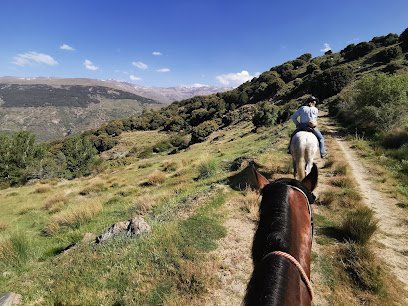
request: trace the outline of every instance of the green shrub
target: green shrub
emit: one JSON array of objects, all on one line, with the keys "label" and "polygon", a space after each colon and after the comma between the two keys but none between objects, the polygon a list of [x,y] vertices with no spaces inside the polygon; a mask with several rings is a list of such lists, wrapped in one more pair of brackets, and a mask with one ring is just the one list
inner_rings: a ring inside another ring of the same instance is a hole
[{"label": "green shrub", "polygon": [[321,62],[320,65],[320,69],[324,70],[332,67],[335,65],[335,61],[332,59],[328,59],[326,60]]},{"label": "green shrub", "polygon": [[355,126],[369,134],[385,131],[401,126],[403,121],[408,113],[408,99],[407,95],[408,85],[408,74],[388,76],[386,75],[368,76],[364,77],[357,85],[352,104],[350,105],[349,114]]},{"label": "green shrub", "polygon": [[170,150],[170,149],[174,147],[171,144],[169,140],[163,140],[155,144],[152,148],[152,149],[154,153],[166,152]]},{"label": "green shrub", "polygon": [[103,133],[98,136],[94,135],[93,135],[89,137],[90,141],[91,141],[98,152],[103,152],[109,150],[115,146],[118,142],[117,140],[105,133]]},{"label": "green shrub", "polygon": [[264,126],[268,127],[274,125],[276,122],[278,118],[278,114],[279,108],[273,104],[271,103],[261,103],[258,110],[255,114],[252,121],[255,126],[258,127]]},{"label": "green shrub", "polygon": [[371,250],[366,246],[350,243],[346,243],[340,250],[340,259],[346,272],[356,286],[364,290],[367,290],[380,295],[385,294],[384,279],[384,272],[380,264],[376,263],[375,257]]},{"label": "green shrub", "polygon": [[119,136],[123,131],[125,129],[121,120],[114,120],[110,122],[103,128],[108,135],[113,136]]},{"label": "green shrub", "polygon": [[396,129],[389,132],[385,135],[381,142],[381,144],[384,148],[391,149],[397,149],[401,147],[405,144],[408,144],[408,129],[406,128],[404,129]]},{"label": "green shrub", "polygon": [[389,62],[383,70],[383,72],[391,74],[394,74],[399,70],[404,68],[404,65],[395,62],[391,62],[390,64]]},{"label": "green shrub", "polygon": [[374,43],[368,42],[362,42],[356,45],[350,45],[341,51],[342,56],[343,55],[344,59],[348,61],[355,60],[364,56],[372,51],[376,47]]},{"label": "green shrub", "polygon": [[323,99],[330,97],[340,92],[344,87],[350,83],[353,77],[353,73],[351,68],[347,66],[343,66],[337,67],[330,68],[318,74],[311,79],[310,84],[310,92],[312,92],[320,98]]},{"label": "green shrub", "polygon": [[204,141],[212,132],[216,131],[219,127],[217,123],[213,120],[209,120],[200,124],[193,129],[191,141],[192,143],[196,143]]},{"label": "green shrub", "polygon": [[408,28],[407,28],[400,34],[399,39],[399,40],[404,51],[408,50]]},{"label": "green shrub", "polygon": [[209,159],[211,160],[204,161],[199,164],[198,169],[198,175],[197,179],[203,179],[208,178],[215,174],[217,171],[218,166],[217,162],[213,159]]},{"label": "green shrub", "polygon": [[61,150],[65,158],[66,167],[68,172],[67,173],[68,178],[76,177],[90,174],[96,164],[98,160],[97,151],[90,140],[86,137],[77,135],[69,138],[65,139]]},{"label": "green shrub", "polygon": [[303,54],[296,59],[304,60],[302,61],[306,62],[309,62],[311,60],[312,56],[312,54],[310,53],[306,53],[304,54]]},{"label": "green shrub", "polygon": [[400,47],[398,46],[390,46],[392,47],[388,47],[382,50],[375,55],[375,59],[380,62],[384,63],[388,63],[392,60],[398,58],[402,56],[402,51]]},{"label": "green shrub", "polygon": [[36,144],[34,134],[24,131],[17,132],[10,135],[0,134],[0,181],[13,185],[26,183],[29,179],[42,177],[42,161],[46,154],[44,146]]},{"label": "green shrub", "polygon": [[397,34],[391,33],[389,35],[383,36],[374,37],[371,41],[372,42],[378,47],[384,47],[392,45],[397,43],[399,39]]},{"label": "green shrub", "polygon": [[359,244],[366,244],[378,228],[378,220],[374,216],[374,212],[370,209],[366,207],[362,207],[348,213],[345,217],[342,223],[341,228],[344,237],[350,240]]}]

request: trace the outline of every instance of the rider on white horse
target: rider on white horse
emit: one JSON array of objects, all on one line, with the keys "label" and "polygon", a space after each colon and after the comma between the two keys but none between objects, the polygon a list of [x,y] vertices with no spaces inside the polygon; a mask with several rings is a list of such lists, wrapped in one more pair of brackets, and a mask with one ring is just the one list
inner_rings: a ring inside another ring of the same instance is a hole
[{"label": "rider on white horse", "polygon": [[[315,96],[310,96],[306,101],[304,105],[297,110],[291,117],[296,126],[296,130],[292,133],[291,138],[299,131],[309,131],[313,133],[317,138],[319,142],[319,146],[321,158],[327,157],[327,153],[325,147],[324,140],[323,136],[317,127],[318,110],[315,106],[318,100]],[[298,121],[298,117],[300,117],[300,122]],[[289,149],[290,147],[290,141],[289,143]],[[290,148],[289,151],[290,154]]]}]

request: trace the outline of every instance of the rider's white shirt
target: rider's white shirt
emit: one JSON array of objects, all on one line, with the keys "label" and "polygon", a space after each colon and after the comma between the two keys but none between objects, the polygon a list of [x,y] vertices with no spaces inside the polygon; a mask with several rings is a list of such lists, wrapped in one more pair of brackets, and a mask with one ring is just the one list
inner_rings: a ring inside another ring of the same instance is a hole
[{"label": "rider's white shirt", "polygon": [[318,110],[316,107],[302,106],[292,115],[292,121],[295,123],[296,127],[299,123],[298,119],[296,118],[300,117],[300,123],[308,123],[312,121],[317,121],[318,114]]}]

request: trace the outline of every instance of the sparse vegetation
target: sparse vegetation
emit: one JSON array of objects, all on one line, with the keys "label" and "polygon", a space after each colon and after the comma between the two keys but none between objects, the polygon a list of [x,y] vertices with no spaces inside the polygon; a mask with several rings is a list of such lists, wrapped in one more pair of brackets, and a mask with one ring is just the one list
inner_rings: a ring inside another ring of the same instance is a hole
[{"label": "sparse vegetation", "polygon": [[218,165],[215,159],[209,159],[201,162],[198,166],[198,179],[205,179],[210,177],[216,173]]},{"label": "sparse vegetation", "polygon": [[344,219],[342,223],[341,230],[344,236],[348,239],[359,244],[366,244],[378,228],[378,220],[374,216],[374,212],[370,209],[366,207],[362,207],[352,211],[348,212]]}]

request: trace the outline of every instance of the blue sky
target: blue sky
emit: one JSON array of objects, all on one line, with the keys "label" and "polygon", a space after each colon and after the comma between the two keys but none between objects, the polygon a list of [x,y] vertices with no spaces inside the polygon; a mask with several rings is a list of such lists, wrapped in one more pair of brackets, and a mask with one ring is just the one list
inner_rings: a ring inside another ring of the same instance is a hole
[{"label": "blue sky", "polygon": [[235,86],[274,66],[308,52],[318,57],[328,45],[335,52],[344,48],[347,44],[370,40],[374,36],[385,35],[391,32],[399,34],[408,26],[408,0],[370,1],[344,0],[340,1],[314,0],[305,1],[211,0],[201,1],[191,0],[121,1],[103,0],[95,1],[1,0],[0,8],[0,76],[9,75],[23,77],[47,76],[56,77],[83,77],[101,79],[116,79],[146,86],[170,86],[200,84],[223,86]]}]

